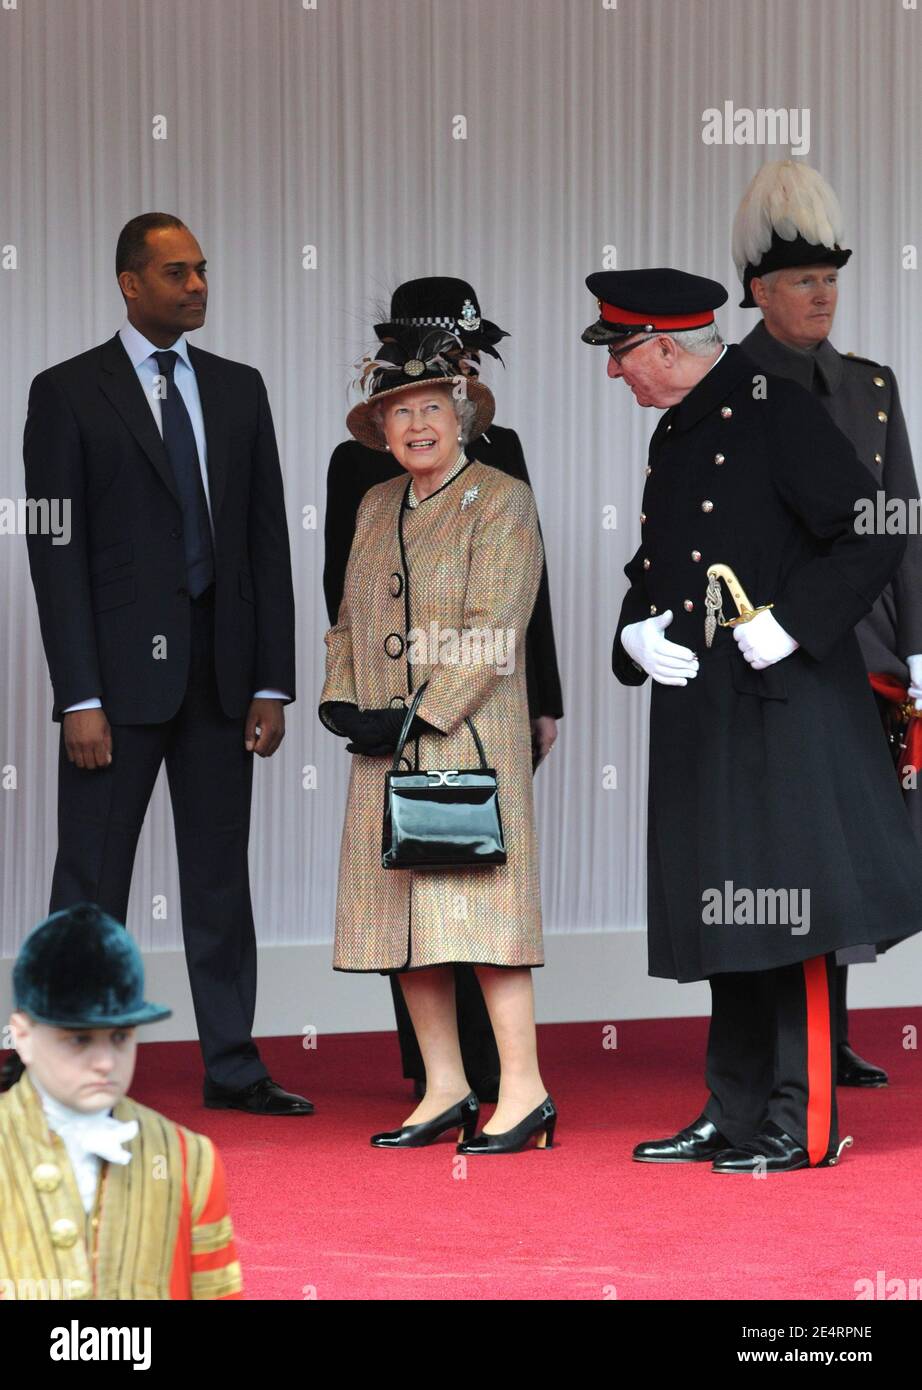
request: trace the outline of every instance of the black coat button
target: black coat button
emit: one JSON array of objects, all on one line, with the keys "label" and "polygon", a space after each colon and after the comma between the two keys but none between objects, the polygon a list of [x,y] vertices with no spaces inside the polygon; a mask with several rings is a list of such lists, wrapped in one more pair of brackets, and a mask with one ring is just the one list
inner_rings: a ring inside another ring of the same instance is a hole
[{"label": "black coat button", "polygon": [[391,595],[398,598],[403,592],[403,576],[398,572],[393,572],[390,577],[389,587]]},{"label": "black coat button", "polygon": [[406,708],[406,698],[400,695],[394,695],[390,697],[389,704],[391,708],[400,707]]},{"label": "black coat button", "polygon": [[384,649],[387,654],[394,659],[398,659],[402,655],[404,648],[404,639],[397,633],[391,633],[384,639]]}]

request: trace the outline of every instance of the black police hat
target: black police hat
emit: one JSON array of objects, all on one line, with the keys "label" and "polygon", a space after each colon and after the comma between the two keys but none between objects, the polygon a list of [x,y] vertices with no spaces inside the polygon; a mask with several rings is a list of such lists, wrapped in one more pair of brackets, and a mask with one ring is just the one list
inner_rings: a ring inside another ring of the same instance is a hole
[{"label": "black police hat", "polygon": [[642,332],[676,332],[702,327],[714,322],[714,309],[726,303],[728,292],[719,282],[667,267],[623,271],[607,271],[591,273],[584,282],[598,300],[601,317],[581,334],[582,340],[592,345],[605,345]]},{"label": "black police hat", "polygon": [[381,340],[392,338],[409,329],[442,328],[458,336],[466,349],[484,351],[501,360],[493,345],[509,334],[482,316],[476,292],[468,282],[452,277],[423,277],[405,282],[397,287],[392,296],[389,321],[374,325],[375,332]]}]

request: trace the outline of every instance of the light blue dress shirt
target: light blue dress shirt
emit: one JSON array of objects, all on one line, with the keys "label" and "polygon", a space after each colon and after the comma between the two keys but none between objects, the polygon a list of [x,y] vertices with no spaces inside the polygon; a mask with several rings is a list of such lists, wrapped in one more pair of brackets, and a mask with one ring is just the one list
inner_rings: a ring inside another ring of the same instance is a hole
[{"label": "light blue dress shirt", "polygon": [[[207,469],[207,451],[204,421],[195,373],[190,360],[186,337],[182,334],[169,348],[178,354],[174,370],[174,381],[186,406],[194,433],[210,522],[214,534]],[[119,331],[119,336],[135,370],[150,406],[162,438],[161,401],[156,388],[161,379],[160,368],[153,354],[160,350],[140,333],[127,319]],[[64,713],[102,707],[100,697],[92,697],[65,708]],[[252,698],[275,698],[288,701],[292,697],[271,688],[256,691]]]}]

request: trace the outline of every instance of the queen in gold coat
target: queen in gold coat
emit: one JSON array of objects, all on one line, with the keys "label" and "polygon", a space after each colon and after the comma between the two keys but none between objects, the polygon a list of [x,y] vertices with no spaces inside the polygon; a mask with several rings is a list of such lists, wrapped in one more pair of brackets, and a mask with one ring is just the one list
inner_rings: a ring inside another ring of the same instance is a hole
[{"label": "queen in gold coat", "polygon": [[[453,972],[435,968],[457,962],[475,964],[497,1037],[502,1069],[499,1106],[483,1137],[494,1140],[549,1102],[536,1065],[530,970],[544,963],[524,643],[542,572],[543,551],[534,498],[529,485],[464,455],[463,441],[484,432],[493,416],[493,396],[481,382],[450,374],[448,334],[418,335],[414,345],[394,344],[389,364],[386,343],[372,369],[372,394],[349,414],[349,428],[361,442],[390,450],[408,473],[371,488],[359,510],[337,623],[326,633],[326,679],[320,699],[320,717],[332,732],[351,738],[352,761],[339,867],[333,968],[345,971],[399,972],[428,1073],[426,1096],[401,1131],[373,1139],[414,1147],[431,1139],[426,1126],[470,1101],[461,1129],[471,1138],[477,1101],[469,1095],[457,1044]],[[497,777],[507,863],[466,869],[385,870],[380,859],[385,779],[410,697],[427,682],[406,749],[418,769],[474,767],[478,756],[465,718],[472,718]]]}]

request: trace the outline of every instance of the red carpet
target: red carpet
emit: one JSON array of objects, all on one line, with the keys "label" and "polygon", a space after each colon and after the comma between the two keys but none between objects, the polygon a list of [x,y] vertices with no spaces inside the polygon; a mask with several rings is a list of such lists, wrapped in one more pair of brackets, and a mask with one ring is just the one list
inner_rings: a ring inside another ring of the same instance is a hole
[{"label": "red carpet", "polygon": [[855,1280],[922,1276],[920,1166],[920,1052],[903,1049],[904,1028],[922,1025],[922,1010],[867,1010],[853,1016],[853,1046],[891,1072],[890,1088],[866,1093],[839,1089],[841,1129],[856,1139],[838,1167],[758,1179],[714,1175],[708,1165],[665,1167],[632,1163],[632,1144],[669,1133],[698,1116],[705,1097],[702,1074],[706,1019],[620,1023],[616,1051],[603,1048],[603,1024],[545,1025],[539,1029],[543,1076],[561,1112],[554,1150],[468,1160],[465,1176],[450,1141],[417,1151],[380,1152],[368,1146],[370,1133],[399,1125],[415,1104],[400,1072],[395,1034],[321,1035],[316,1052],[301,1049],[300,1039],[265,1039],[260,1049],[275,1079],[315,1100],[319,1113],[304,1119],[261,1119],[201,1107],[199,1049],[193,1044],[146,1044],[141,1048],[134,1097],[215,1138],[223,1154],[248,1299],[766,1299],[855,1299]]}]

